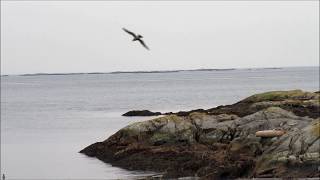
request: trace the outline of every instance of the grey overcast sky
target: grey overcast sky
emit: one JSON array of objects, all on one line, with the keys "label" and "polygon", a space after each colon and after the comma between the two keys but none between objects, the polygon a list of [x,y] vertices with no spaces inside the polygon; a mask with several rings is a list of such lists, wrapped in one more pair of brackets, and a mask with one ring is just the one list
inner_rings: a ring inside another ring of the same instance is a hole
[{"label": "grey overcast sky", "polygon": [[[1,1],[1,74],[85,72],[133,71],[138,70],[163,70],[209,68],[281,67],[286,66],[319,66],[319,1],[255,1],[235,1],[231,2],[211,1],[188,1],[184,2],[178,1],[171,2],[167,1],[122,1],[118,2],[110,1],[49,1],[43,2]],[[132,37],[121,30],[125,27],[144,36],[144,40],[152,51],[147,51],[137,42],[132,42]]]}]

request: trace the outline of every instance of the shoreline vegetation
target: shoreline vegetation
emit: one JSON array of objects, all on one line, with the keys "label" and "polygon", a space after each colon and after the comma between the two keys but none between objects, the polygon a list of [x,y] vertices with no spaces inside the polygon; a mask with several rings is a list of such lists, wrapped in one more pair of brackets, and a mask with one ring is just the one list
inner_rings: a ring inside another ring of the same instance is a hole
[{"label": "shoreline vegetation", "polygon": [[[199,177],[203,179],[257,178],[293,178],[320,177],[320,172],[318,168],[320,161],[320,115],[319,109],[320,92],[307,92],[300,90],[292,90],[290,91],[274,91],[256,94],[230,105],[225,105],[205,110],[195,110],[159,116],[147,121],[137,122],[124,127],[104,141],[93,143],[79,152],[91,157],[95,157],[107,163],[130,170],[141,170],[157,172],[157,177],[168,178],[191,177]],[[143,113],[151,113],[147,111]]]},{"label": "shoreline vegetation", "polygon": [[161,73],[171,73],[188,72],[192,72],[211,71],[226,71],[239,70],[241,69],[246,70],[250,70],[269,69],[284,69],[281,67],[268,67],[266,68],[227,68],[223,69],[209,68],[198,69],[180,70],[166,70],[148,71],[122,71],[104,72],[97,72],[79,73],[40,73],[26,74],[10,75],[6,74],[0,76],[2,77],[7,76],[35,76],[54,75],[85,75],[104,74],[142,74]]}]

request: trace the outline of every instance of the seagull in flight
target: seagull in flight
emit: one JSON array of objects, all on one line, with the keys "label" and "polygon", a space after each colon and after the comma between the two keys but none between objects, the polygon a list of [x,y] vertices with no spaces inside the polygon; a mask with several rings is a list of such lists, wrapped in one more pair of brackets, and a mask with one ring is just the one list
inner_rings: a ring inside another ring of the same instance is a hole
[{"label": "seagull in flight", "polygon": [[122,28],[124,31],[133,36],[134,39],[131,41],[139,41],[142,45],[143,46],[148,50],[149,50],[149,47],[145,44],[143,40],[142,41],[143,36],[139,35],[137,35],[134,33],[124,28]]}]

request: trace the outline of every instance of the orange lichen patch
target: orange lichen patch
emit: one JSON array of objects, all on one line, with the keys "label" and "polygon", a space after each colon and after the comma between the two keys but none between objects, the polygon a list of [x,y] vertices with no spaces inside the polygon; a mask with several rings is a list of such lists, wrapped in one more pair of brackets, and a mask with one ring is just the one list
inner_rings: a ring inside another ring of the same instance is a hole
[{"label": "orange lichen patch", "polygon": [[256,134],[257,137],[276,137],[281,136],[285,134],[285,131],[279,130],[264,130],[262,131],[257,131]]}]

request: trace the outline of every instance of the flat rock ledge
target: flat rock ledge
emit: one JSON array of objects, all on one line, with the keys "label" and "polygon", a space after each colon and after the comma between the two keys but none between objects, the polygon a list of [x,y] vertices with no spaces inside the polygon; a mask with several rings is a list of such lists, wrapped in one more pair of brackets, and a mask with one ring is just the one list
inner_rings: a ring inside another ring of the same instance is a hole
[{"label": "flat rock ledge", "polygon": [[[155,171],[163,174],[163,178],[196,177],[203,179],[248,178],[293,178],[320,177],[320,172],[318,168],[320,164],[320,126],[319,103],[319,93],[306,92],[299,90],[291,91],[276,91],[254,95],[232,105],[221,106],[200,112],[194,111],[182,115],[172,114],[146,121],[130,124],[117,132],[104,141],[95,143],[79,151],[89,156],[97,158],[107,163],[131,170],[140,170]],[[259,137],[254,133],[265,130],[282,130],[284,134],[277,137]]]}]

